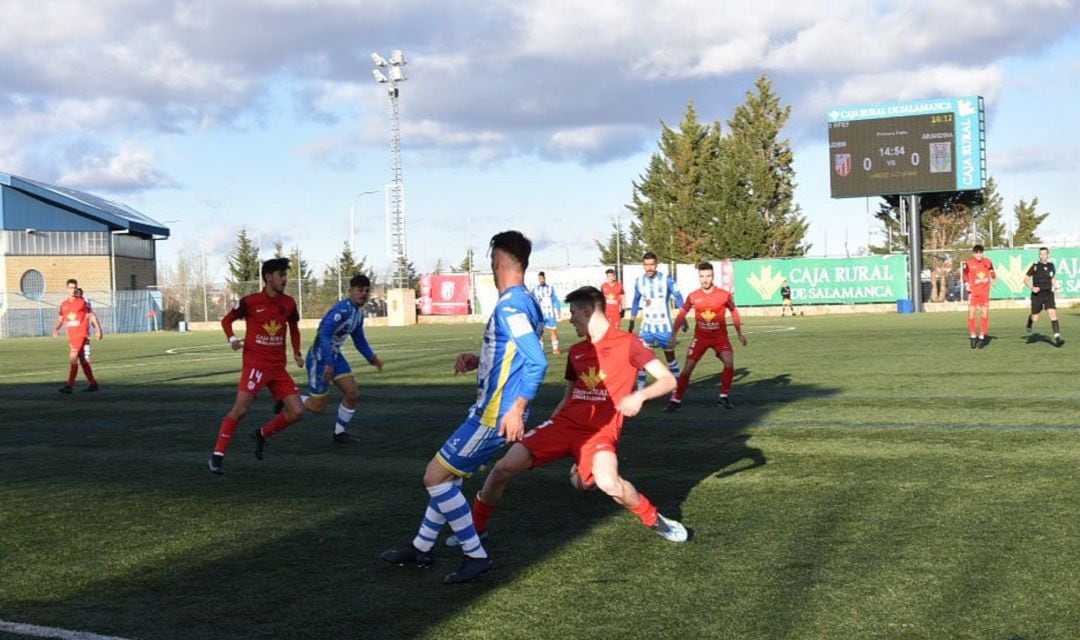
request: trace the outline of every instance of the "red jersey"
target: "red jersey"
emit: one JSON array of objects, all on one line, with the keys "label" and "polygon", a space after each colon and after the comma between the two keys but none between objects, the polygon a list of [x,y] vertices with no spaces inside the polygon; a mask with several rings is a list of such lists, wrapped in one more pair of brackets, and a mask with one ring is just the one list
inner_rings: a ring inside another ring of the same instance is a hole
[{"label": "red jersey", "polygon": [[594,427],[598,430],[609,425],[621,425],[623,416],[616,408],[618,403],[632,392],[636,384],[638,371],[657,358],[654,352],[645,346],[637,336],[613,326],[595,343],[588,339],[572,346],[568,354],[565,378],[573,384],[570,396],[562,407],[559,415],[581,426]]},{"label": "red jersey", "polygon": [[617,281],[611,284],[604,282],[601,286],[601,291],[604,295],[606,306],[606,315],[611,315],[613,311],[617,314],[621,309],[621,299],[625,294],[623,286],[621,282]]},{"label": "red jersey", "polygon": [[64,323],[69,340],[80,339],[86,338],[89,334],[89,317],[90,309],[84,298],[78,297],[71,299],[66,299],[60,303],[59,313],[64,319]]},{"label": "red jersey", "polygon": [[969,283],[971,292],[977,294],[989,293],[992,283],[996,276],[993,266],[992,261],[986,258],[978,259],[972,257],[964,263],[962,271],[963,273],[963,281]]},{"label": "red jersey", "polygon": [[673,326],[679,328],[691,308],[695,310],[695,337],[706,337],[720,335],[727,336],[726,312],[731,309],[733,321],[738,321],[738,314],[731,292],[714,286],[709,292],[699,288],[688,295]]},{"label": "red jersey", "polygon": [[263,291],[243,297],[233,309],[220,321],[226,334],[230,338],[234,336],[231,324],[238,319],[246,319],[246,328],[243,359],[245,366],[286,366],[287,360],[285,345],[285,330],[288,325],[294,352],[300,352],[300,338],[298,326],[299,316],[294,299],[283,294],[272,297]]}]

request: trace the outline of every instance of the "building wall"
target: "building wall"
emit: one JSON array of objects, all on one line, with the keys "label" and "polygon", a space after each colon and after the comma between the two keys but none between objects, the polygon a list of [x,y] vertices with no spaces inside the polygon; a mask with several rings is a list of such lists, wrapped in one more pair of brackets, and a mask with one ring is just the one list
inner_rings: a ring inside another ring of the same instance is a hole
[{"label": "building wall", "polygon": [[4,256],[0,258],[5,261],[3,288],[11,294],[20,294],[20,279],[27,270],[34,269],[42,273],[45,279],[45,293],[66,293],[66,279],[76,277],[82,289],[100,291],[111,289],[111,277],[109,256]]},{"label": "building wall", "polygon": [[145,290],[147,286],[156,286],[156,260],[151,260],[132,258],[116,257],[116,290],[131,290],[131,276],[135,274],[135,290]]}]

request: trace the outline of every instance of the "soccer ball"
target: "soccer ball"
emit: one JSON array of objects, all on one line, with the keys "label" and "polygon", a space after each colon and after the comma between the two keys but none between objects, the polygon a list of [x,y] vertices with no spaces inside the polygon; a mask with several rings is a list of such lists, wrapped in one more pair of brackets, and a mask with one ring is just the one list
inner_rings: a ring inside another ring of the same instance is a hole
[{"label": "soccer ball", "polygon": [[579,491],[585,492],[595,490],[596,488],[595,482],[591,482],[587,484],[583,482],[578,472],[576,464],[573,464],[570,470],[569,480],[572,487]]}]

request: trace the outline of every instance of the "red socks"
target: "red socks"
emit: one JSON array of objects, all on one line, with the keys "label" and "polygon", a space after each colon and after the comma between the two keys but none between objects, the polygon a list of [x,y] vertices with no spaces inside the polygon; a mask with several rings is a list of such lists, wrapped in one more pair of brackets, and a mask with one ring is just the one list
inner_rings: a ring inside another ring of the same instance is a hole
[{"label": "red socks", "polygon": [[67,382],[67,387],[73,387],[74,385],[77,374],[79,368],[77,363],[70,364],[69,374]]},{"label": "red socks", "polygon": [[651,527],[656,524],[658,517],[658,513],[656,508],[644,494],[639,494],[640,498],[638,505],[631,507],[626,507],[632,512],[640,518],[644,525]]},{"label": "red socks", "polygon": [[989,326],[989,316],[983,316],[981,320],[981,335],[983,336],[987,335]]},{"label": "red socks", "polygon": [[277,415],[267,423],[262,426],[261,430],[263,437],[268,439],[278,432],[283,430],[300,419],[290,420],[286,417],[285,411]]},{"label": "red socks", "polygon": [[727,395],[730,391],[734,376],[734,368],[725,367],[722,372],[721,377],[721,385],[720,394]]},{"label": "red socks", "polygon": [[231,441],[237,427],[238,421],[232,417],[226,416],[222,421],[219,432],[219,435],[214,448],[214,454],[224,455],[231,443]]},{"label": "red socks", "polygon": [[473,520],[475,528],[478,534],[484,533],[487,529],[489,519],[496,507],[483,501],[478,493],[473,502],[472,509]]},{"label": "red socks", "polygon": [[689,376],[685,371],[677,378],[677,387],[671,400],[675,402],[680,402],[689,384],[690,380]]}]

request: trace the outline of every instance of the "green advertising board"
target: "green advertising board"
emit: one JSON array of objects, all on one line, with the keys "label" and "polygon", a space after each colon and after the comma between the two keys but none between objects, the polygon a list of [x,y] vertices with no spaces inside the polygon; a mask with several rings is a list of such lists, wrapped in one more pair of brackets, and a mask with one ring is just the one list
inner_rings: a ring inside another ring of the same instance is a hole
[{"label": "green advertising board", "polygon": [[785,280],[791,289],[793,302],[797,304],[844,304],[894,302],[901,299],[908,299],[907,256],[893,255],[850,258],[798,258],[737,261],[734,265],[736,303],[741,306],[781,305],[780,289]]},{"label": "green advertising board", "polygon": [[[988,250],[984,255],[993,262],[996,276],[991,292],[991,299],[1016,299],[1029,297],[1030,291],[1024,286],[1024,280],[1029,267],[1038,260],[1038,249],[1004,249],[1002,250]],[[1051,249],[1050,261],[1054,263],[1056,268],[1056,278],[1058,286],[1057,296],[1067,298],[1080,297],[1080,248],[1075,247]]]}]

